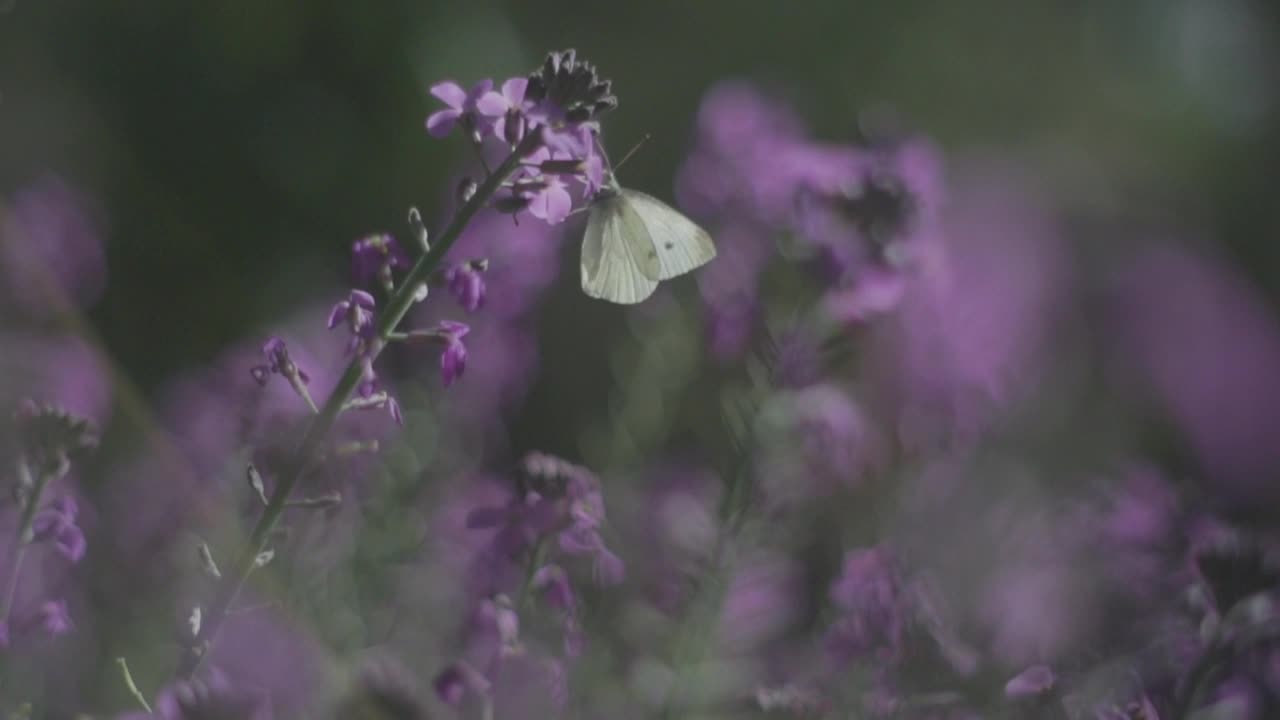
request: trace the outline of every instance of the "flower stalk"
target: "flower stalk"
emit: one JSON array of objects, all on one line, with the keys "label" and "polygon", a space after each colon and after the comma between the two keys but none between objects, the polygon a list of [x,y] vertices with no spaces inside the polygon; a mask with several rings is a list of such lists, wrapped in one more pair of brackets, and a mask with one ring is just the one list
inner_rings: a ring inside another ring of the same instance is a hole
[{"label": "flower stalk", "polygon": [[17,587],[27,549],[33,539],[33,523],[44,490],[51,478],[49,473],[41,472],[33,480],[31,470],[25,458],[21,458],[17,464],[18,475],[22,487],[27,489],[27,495],[18,528],[16,549],[5,584],[5,592],[0,610],[0,624],[7,623],[14,601]]},{"label": "flower stalk", "polygon": [[[263,513],[252,530],[248,541],[218,587],[199,634],[181,657],[175,674],[180,678],[190,678],[201,666],[249,575],[253,570],[281,516],[289,504],[289,497],[310,461],[317,455],[322,443],[345,405],[361,381],[363,361],[372,361],[374,357],[353,359],[319,412],[315,415],[297,449],[285,467]],[[520,166],[521,159],[541,144],[540,133],[532,132],[527,134],[511,153],[480,185],[472,197],[458,208],[448,225],[425,254],[416,261],[378,319],[377,335],[383,342],[374,343],[371,354],[378,353],[416,300],[416,288],[426,282],[476,213],[492,199],[504,183]]]}]

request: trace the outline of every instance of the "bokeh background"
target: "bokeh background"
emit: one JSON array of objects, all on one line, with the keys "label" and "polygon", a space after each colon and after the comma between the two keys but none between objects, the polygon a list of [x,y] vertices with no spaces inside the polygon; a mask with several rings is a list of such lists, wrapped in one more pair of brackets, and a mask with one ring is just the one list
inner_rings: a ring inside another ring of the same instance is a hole
[{"label": "bokeh background", "polygon": [[[857,137],[868,113],[887,113],[937,144],[948,170],[997,163],[1025,181],[1065,242],[1072,269],[1106,279],[1141,245],[1187,248],[1212,262],[1226,289],[1195,290],[1196,270],[1143,276],[1152,283],[1187,283],[1190,307],[1166,306],[1176,289],[1143,307],[1140,325],[1180,316],[1199,334],[1160,336],[1160,354],[1191,356],[1184,374],[1169,370],[1169,383],[1221,373],[1241,383],[1200,388],[1190,407],[1117,392],[1096,345],[1114,342],[1098,316],[1083,312],[1049,333],[1072,339],[1045,372],[1091,398],[1053,406],[1070,417],[1002,442],[1032,444],[1040,465],[1060,470],[1113,445],[1195,483],[1210,475],[1216,439],[1200,441],[1178,421],[1189,413],[1254,424],[1221,442],[1265,445],[1277,416],[1248,404],[1277,391],[1277,304],[1280,288],[1280,9],[1262,0],[1095,2],[559,2],[200,3],[0,0],[0,201],[12,208],[33,186],[73,193],[84,224],[59,233],[100,243],[102,256],[70,269],[74,290],[56,290],[5,254],[11,289],[0,310],[5,403],[39,386],[44,346],[74,335],[112,380],[87,407],[106,419],[103,448],[79,480],[93,524],[80,609],[99,617],[66,676],[88,707],[119,709],[126,703],[108,658],[128,653],[149,687],[163,680],[180,589],[147,584],[168,576],[130,565],[141,546],[176,564],[164,534],[123,541],[119,491],[155,437],[213,432],[174,427],[175,384],[215,366],[236,381],[206,381],[212,395],[246,379],[226,349],[253,348],[270,329],[307,322],[323,338],[323,308],[344,292],[351,241],[375,231],[409,237],[404,219],[411,204],[439,228],[460,173],[473,170],[469,147],[428,138],[422,120],[437,106],[426,89],[440,79],[504,78],[536,68],[546,50],[573,47],[612,80],[621,106],[605,120],[605,139],[615,159],[647,133],[653,136],[622,173],[624,183],[676,203],[675,177],[695,142],[696,119],[705,94],[726,80],[749,80],[792,107],[817,139],[841,144]],[[503,351],[533,358],[519,382],[494,388],[493,422],[440,450],[431,439],[451,410],[413,410],[396,462],[415,478],[424,464],[488,473],[532,449],[635,477],[664,462],[723,458],[732,448],[721,432],[721,379],[739,371],[703,351],[697,284],[685,277],[651,305],[632,310],[588,300],[577,287],[578,218],[544,235],[552,259],[521,322],[529,330]],[[1275,520],[1256,506],[1279,498],[1274,452],[1237,463],[1248,491],[1224,502],[1224,511],[1253,523]],[[1083,309],[1117,288],[1072,277]],[[403,387],[411,407],[441,392],[426,380]],[[634,409],[636,389],[667,388],[658,408]],[[56,266],[98,251],[68,248],[45,258]],[[209,533],[235,537],[234,523],[218,514]],[[214,482],[199,462],[185,462],[197,485]],[[993,276],[1021,271],[988,252]],[[1237,393],[1249,407],[1213,405],[1221,393]],[[441,499],[411,494],[425,517]],[[418,362],[434,374],[430,359],[399,358],[404,375]],[[31,676],[9,662],[10,677]]]}]

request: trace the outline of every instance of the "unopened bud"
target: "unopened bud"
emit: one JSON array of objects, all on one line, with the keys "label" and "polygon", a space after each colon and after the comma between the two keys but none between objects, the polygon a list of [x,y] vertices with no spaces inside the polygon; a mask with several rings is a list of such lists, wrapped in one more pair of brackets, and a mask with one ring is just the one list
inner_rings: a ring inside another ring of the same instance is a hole
[{"label": "unopened bud", "polygon": [[268,499],[266,495],[264,482],[259,472],[253,464],[247,465],[247,478],[250,486],[262,502],[264,506],[268,504]]},{"label": "unopened bud", "polygon": [[478,188],[477,184],[471,177],[464,177],[459,183],[456,190],[456,194],[457,200],[461,205],[471,201],[475,194]]},{"label": "unopened bud", "polygon": [[425,254],[429,249],[429,233],[423,221],[420,213],[416,207],[410,207],[408,215],[408,221],[418,242],[420,248]]},{"label": "unopened bud", "polygon": [[212,555],[210,548],[205,542],[201,542],[198,547],[198,552],[204,571],[213,578],[218,579],[222,577],[221,573]]}]

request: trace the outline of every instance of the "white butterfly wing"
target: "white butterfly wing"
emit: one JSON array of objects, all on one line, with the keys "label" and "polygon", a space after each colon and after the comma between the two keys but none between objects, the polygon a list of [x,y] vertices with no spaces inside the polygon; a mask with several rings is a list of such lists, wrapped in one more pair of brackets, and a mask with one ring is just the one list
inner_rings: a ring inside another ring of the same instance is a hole
[{"label": "white butterfly wing", "polygon": [[656,256],[657,264],[650,261],[639,266],[650,280],[666,280],[686,273],[708,262],[716,256],[716,249],[709,234],[682,214],[654,197],[635,190],[623,189],[620,196],[626,206],[633,210],[645,227],[649,246],[641,248],[636,235],[629,235],[628,239],[637,244],[636,253],[643,252],[645,257],[651,258]]},{"label": "white butterfly wing", "polygon": [[581,253],[580,267],[582,288],[587,295],[619,304],[635,304],[649,297],[657,287],[657,280],[650,277],[659,273],[657,258],[649,233],[639,215],[619,196],[598,199],[592,203]]}]

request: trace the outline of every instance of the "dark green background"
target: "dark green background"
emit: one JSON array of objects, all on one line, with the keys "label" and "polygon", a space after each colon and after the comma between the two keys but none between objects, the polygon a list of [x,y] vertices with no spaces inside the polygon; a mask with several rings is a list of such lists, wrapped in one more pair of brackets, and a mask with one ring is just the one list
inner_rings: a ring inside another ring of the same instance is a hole
[{"label": "dark green background", "polygon": [[[0,20],[0,191],[9,192],[51,169],[97,197],[108,220],[109,290],[89,318],[124,373],[146,390],[181,368],[207,361],[221,346],[343,282],[350,240],[373,230],[401,230],[406,206],[417,203],[433,218],[466,155],[461,143],[429,140],[421,123],[434,104],[425,88],[441,78],[505,77],[530,70],[546,50],[574,46],[613,79],[622,105],[605,126],[610,145],[625,148],[647,131],[656,138],[627,168],[627,182],[670,199],[673,176],[688,145],[700,96],[718,80],[734,77],[757,79],[792,101],[822,138],[848,139],[860,110],[888,104],[949,150],[987,146],[1059,153],[1099,181],[1064,185],[1062,201],[1086,218],[1170,222],[1227,245],[1274,296],[1280,257],[1280,214],[1273,199],[1280,173],[1275,5],[1261,2],[780,2],[314,2],[204,3],[7,0]],[[535,420],[554,407],[566,421],[594,415],[569,399],[589,403],[608,373],[595,337],[621,326],[619,309],[585,301],[569,281],[559,283],[543,315],[543,374],[525,414]],[[523,422],[524,446],[565,443],[545,422]]]}]

